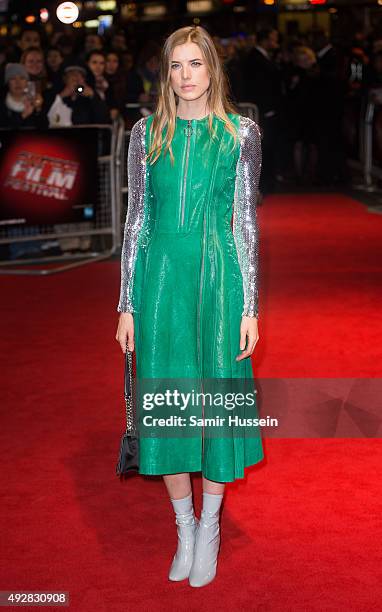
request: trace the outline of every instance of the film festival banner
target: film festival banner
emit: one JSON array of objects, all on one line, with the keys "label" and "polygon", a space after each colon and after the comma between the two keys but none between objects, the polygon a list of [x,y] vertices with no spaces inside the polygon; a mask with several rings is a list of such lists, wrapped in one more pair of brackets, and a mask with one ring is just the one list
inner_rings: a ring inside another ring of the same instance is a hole
[{"label": "film festival banner", "polygon": [[73,128],[41,131],[0,131],[0,186],[1,192],[0,215],[0,226],[10,226],[49,225],[93,220],[96,213],[97,189],[97,128]]}]

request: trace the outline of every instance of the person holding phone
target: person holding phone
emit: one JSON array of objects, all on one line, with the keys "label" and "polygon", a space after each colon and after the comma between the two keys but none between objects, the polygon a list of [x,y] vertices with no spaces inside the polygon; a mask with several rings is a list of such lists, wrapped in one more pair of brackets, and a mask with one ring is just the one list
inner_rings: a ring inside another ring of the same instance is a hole
[{"label": "person holding phone", "polygon": [[7,63],[5,70],[5,75],[4,79],[7,90],[5,97],[0,103],[0,127],[6,127],[16,129],[26,127],[44,129],[49,125],[45,114],[43,111],[43,98],[35,90],[32,83],[30,82],[28,73],[26,69],[22,64],[16,63]]},{"label": "person holding phone", "polygon": [[64,89],[52,99],[52,95],[48,92],[46,96],[46,101],[47,115],[50,127],[63,127],[84,124],[104,124],[110,122],[110,117],[107,105],[90,86],[86,83],[86,69],[76,64],[68,67],[64,71]]}]

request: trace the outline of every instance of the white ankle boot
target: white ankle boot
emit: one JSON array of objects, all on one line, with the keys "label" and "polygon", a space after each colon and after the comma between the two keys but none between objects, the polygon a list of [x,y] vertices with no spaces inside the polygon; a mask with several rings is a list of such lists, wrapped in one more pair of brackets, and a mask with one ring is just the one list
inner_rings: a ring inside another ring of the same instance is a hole
[{"label": "white ankle boot", "polygon": [[196,535],[194,553],[194,557],[189,576],[189,584],[194,587],[198,587],[206,585],[215,578],[217,565],[217,557],[220,545],[220,536],[219,515],[223,494],[219,495],[207,493],[203,492],[203,506],[200,520]]},{"label": "white ankle boot", "polygon": [[169,574],[169,579],[173,581],[180,581],[186,579],[189,575],[193,559],[193,555],[195,540],[195,535],[198,522],[194,514],[192,497],[192,493],[181,499],[171,499],[176,516],[176,521],[178,536],[178,543],[177,550],[173,559]]}]

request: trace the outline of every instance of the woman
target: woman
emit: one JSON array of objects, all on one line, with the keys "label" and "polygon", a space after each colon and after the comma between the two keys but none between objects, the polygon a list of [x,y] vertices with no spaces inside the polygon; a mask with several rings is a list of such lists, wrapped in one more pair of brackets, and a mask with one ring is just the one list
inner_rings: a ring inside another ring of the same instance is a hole
[{"label": "woman", "polygon": [[[137,380],[163,380],[173,378],[186,385],[188,380],[219,386],[240,379],[253,379],[250,357],[258,340],[257,320],[258,314],[258,233],[256,219],[256,201],[261,162],[260,132],[256,123],[235,113],[226,98],[226,85],[217,53],[212,40],[204,28],[194,26],[178,29],[166,40],[161,57],[159,96],[155,113],[138,121],[132,129],[128,161],[129,198],[121,265],[120,316],[116,337],[123,351],[136,349]],[[170,568],[169,579],[177,582],[188,577],[190,586],[199,587],[211,582],[215,578],[220,539],[219,512],[226,483],[244,477],[244,468],[264,458],[259,431],[239,437],[229,428],[222,434],[206,436],[206,427],[192,435],[183,435],[179,426],[179,437],[173,437],[169,427],[168,435],[140,436],[140,474],[162,474],[176,515],[178,547]],[[189,472],[203,472],[203,505],[200,522],[195,518]],[[234,202],[233,231],[230,226]]]},{"label": "woman", "polygon": [[8,63],[6,66],[4,79],[7,90],[4,99],[0,100],[0,127],[16,129],[21,128],[34,128],[43,129],[48,127],[48,122],[45,115],[42,111],[43,98],[40,95],[31,93],[28,88],[29,80],[29,76],[24,66],[18,63]]},{"label": "woman", "polygon": [[45,65],[45,60],[43,51],[39,48],[35,47],[31,47],[23,52],[20,61],[25,67],[29,76],[31,83],[33,83],[37,94],[43,95],[47,85],[47,77]]},{"label": "woman", "polygon": [[98,50],[94,50],[89,53],[87,60],[88,73],[87,78],[89,84],[96,92],[101,99],[105,102],[109,109],[112,120],[117,117],[118,113],[112,90],[105,76],[105,56],[103,52]]},{"label": "woman", "polygon": [[47,87],[57,93],[63,89],[64,85],[63,79],[64,57],[62,53],[58,47],[51,46],[47,49],[46,54],[47,77],[48,81]]},{"label": "woman", "polygon": [[[131,129],[135,122],[143,115],[150,114],[140,111],[144,109],[150,97],[145,91],[144,82],[136,66],[134,55],[130,50],[125,50],[120,54],[121,62],[121,71],[124,77],[125,83],[126,94],[124,98],[124,110],[123,115],[126,128]],[[135,107],[136,103],[142,103],[142,107]]]},{"label": "woman", "polygon": [[112,96],[115,101],[116,106],[121,114],[123,115],[125,108],[127,95],[126,78],[121,68],[120,55],[115,51],[110,51],[106,54],[105,63],[105,71],[104,75],[109,85],[110,91],[112,92]]},{"label": "woman", "polygon": [[137,70],[143,82],[144,94],[140,96],[140,100],[147,102],[153,102],[157,99],[158,91],[159,54],[159,49],[155,43],[149,42],[142,50],[139,57]]}]

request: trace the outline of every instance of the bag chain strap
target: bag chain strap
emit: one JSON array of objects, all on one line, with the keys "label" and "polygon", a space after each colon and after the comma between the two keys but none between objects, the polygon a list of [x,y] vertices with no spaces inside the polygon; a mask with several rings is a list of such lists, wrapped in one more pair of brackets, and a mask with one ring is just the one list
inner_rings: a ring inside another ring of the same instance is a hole
[{"label": "bag chain strap", "polygon": [[129,397],[125,392],[126,417],[127,426],[126,429],[126,433],[134,435],[136,433],[134,420],[133,409],[133,392],[132,369],[132,352],[126,348],[128,363],[128,372],[130,384],[130,393]]}]

